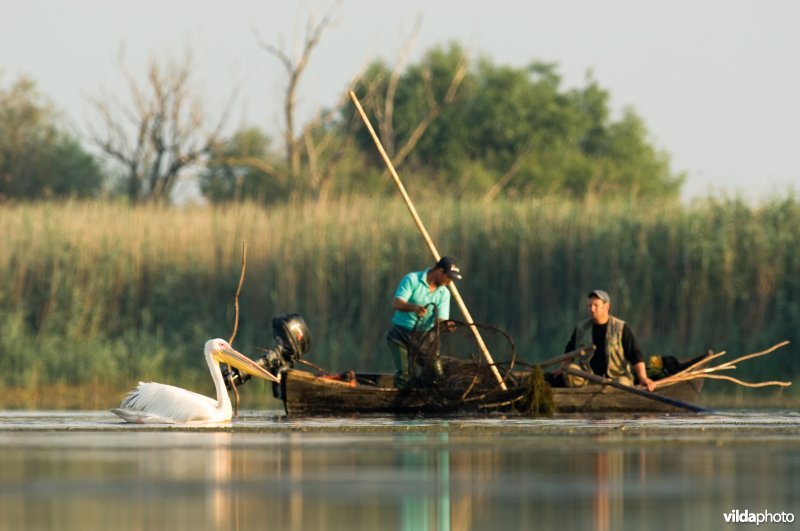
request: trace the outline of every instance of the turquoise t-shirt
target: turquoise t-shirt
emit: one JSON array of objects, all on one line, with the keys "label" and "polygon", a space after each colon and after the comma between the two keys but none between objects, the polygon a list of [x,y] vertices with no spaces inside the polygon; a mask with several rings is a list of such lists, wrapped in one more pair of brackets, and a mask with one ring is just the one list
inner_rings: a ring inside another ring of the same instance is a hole
[{"label": "turquoise t-shirt", "polygon": [[[440,320],[449,320],[450,304],[450,291],[444,286],[439,286],[432,293],[426,279],[429,269],[419,272],[413,272],[404,276],[393,296],[410,303],[425,306],[430,303],[436,304],[438,309],[438,316]],[[418,317],[414,312],[405,312],[395,311],[391,322],[408,330],[414,330]],[[416,329],[422,331],[427,331],[433,327],[433,309],[428,307],[427,312],[421,319],[422,321]]]}]

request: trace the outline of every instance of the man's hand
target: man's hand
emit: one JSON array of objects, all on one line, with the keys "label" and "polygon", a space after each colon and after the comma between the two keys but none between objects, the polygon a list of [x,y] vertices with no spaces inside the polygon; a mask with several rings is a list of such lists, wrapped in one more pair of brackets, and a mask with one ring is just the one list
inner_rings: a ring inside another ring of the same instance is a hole
[{"label": "man's hand", "polygon": [[655,382],[648,377],[646,373],[646,368],[644,362],[637,362],[633,367],[635,373],[638,378],[640,385],[647,388],[651,393],[656,389]]},{"label": "man's hand", "polygon": [[439,327],[440,331],[454,332],[456,328],[456,324],[451,320],[446,320],[444,321],[440,321],[439,323]]},{"label": "man's hand", "polygon": [[428,312],[425,306],[414,304],[399,298],[394,298],[392,302],[392,308],[401,312],[411,312],[415,313],[419,317],[423,316]]}]

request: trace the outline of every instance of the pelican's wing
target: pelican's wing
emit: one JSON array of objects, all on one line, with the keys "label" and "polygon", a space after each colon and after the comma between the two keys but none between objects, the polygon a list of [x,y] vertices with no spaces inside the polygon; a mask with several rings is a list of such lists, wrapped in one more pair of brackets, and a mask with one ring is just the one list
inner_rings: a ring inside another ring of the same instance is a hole
[{"label": "pelican's wing", "polygon": [[130,423],[143,424],[175,424],[174,420],[166,418],[160,416],[139,411],[122,409],[120,408],[112,408],[110,411]]},{"label": "pelican's wing", "polygon": [[138,386],[126,395],[119,408],[110,410],[126,421],[136,423],[168,423],[213,422],[218,421],[216,408],[217,404],[216,400],[184,389],[169,385],[149,382],[140,382]]}]

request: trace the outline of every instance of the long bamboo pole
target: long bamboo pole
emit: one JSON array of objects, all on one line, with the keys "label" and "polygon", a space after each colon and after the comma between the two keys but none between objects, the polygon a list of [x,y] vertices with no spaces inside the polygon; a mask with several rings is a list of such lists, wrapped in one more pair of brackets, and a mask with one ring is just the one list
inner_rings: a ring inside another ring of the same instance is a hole
[{"label": "long bamboo pole", "polygon": [[[435,261],[439,261],[441,257],[414,206],[402,182],[363,109],[354,91],[350,90],[349,94],[358,112],[369,132],[375,144],[407,206],[413,218]],[[502,390],[508,390],[477,327],[473,324],[473,320],[454,282],[451,282],[448,286],[462,313],[467,321],[481,351]]]}]

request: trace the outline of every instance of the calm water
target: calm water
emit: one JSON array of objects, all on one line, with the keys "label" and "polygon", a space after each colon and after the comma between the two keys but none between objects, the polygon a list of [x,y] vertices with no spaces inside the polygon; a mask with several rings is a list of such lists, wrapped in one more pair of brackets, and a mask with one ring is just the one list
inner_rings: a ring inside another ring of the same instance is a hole
[{"label": "calm water", "polygon": [[711,416],[657,416],[633,418],[473,419],[312,419],[289,421],[277,412],[247,412],[229,425],[191,429],[154,428],[122,424],[109,412],[0,412],[0,530],[186,529],[201,530],[357,530],[670,529],[756,529],[755,525],[725,523],[724,514],[735,510],[796,516],[795,523],[761,524],[758,529],[800,529],[800,414],[793,412],[732,412]]}]

